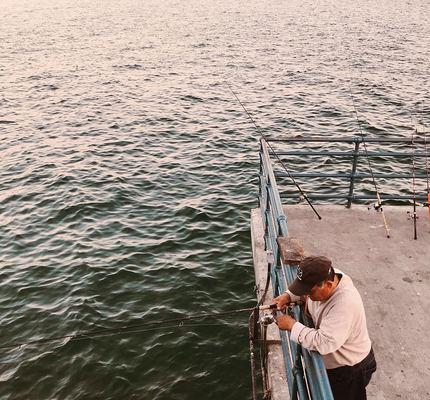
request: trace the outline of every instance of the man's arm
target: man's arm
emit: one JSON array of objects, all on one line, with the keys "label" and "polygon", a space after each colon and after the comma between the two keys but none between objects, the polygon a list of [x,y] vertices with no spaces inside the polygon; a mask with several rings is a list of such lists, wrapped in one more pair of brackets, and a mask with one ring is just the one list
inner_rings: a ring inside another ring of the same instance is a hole
[{"label": "man's arm", "polygon": [[322,320],[319,329],[309,328],[287,315],[282,315],[277,318],[279,328],[285,330],[291,331],[291,339],[308,349],[317,351],[321,354],[326,354],[331,353],[339,349],[349,337],[353,320],[353,313],[348,311],[346,307],[342,304],[333,307]]}]

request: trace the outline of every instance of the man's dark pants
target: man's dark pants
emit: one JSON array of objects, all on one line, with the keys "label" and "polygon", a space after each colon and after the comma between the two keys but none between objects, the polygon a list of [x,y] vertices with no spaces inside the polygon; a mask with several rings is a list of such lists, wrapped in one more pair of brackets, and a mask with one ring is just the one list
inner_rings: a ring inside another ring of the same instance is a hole
[{"label": "man's dark pants", "polygon": [[335,400],[366,400],[366,387],[370,381],[372,375],[376,370],[376,362],[372,348],[370,353],[359,363],[353,366],[344,366],[337,368],[327,370],[328,376],[333,394]]}]

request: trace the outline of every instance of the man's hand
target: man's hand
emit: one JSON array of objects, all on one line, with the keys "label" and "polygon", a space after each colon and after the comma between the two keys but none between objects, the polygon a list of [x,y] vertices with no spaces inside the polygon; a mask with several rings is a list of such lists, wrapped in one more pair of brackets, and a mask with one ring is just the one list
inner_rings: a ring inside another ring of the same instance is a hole
[{"label": "man's hand", "polygon": [[286,305],[287,304],[291,302],[291,299],[289,294],[287,293],[285,293],[273,299],[273,303],[277,305],[277,310],[284,310]]},{"label": "man's hand", "polygon": [[296,320],[290,316],[288,315],[281,315],[277,317],[277,322],[279,329],[291,331],[291,330],[296,322]]}]

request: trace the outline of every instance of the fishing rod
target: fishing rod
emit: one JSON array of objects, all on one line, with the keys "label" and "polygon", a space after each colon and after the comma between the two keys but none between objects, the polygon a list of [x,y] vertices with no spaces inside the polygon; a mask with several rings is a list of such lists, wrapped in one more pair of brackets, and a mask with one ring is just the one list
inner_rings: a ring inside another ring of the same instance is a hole
[{"label": "fishing rod", "polygon": [[299,185],[291,174],[289,170],[274,149],[266,137],[262,132],[244,105],[240,100],[237,95],[233,90],[227,81],[227,85],[232,93],[235,97],[239,104],[240,104],[258,132],[263,140],[265,141],[283,168],[286,172],[288,176],[299,191],[302,196],[315,213],[319,220],[323,219],[322,218],[313,205],[310,201],[308,197]]},{"label": "fishing rod", "polygon": [[354,98],[352,94],[351,86],[349,84],[349,92],[351,97],[354,110],[356,118],[359,128],[361,138],[364,148],[369,170],[370,171],[377,198],[377,203],[374,207],[376,211],[381,213],[381,214],[386,232],[387,238],[390,238],[390,231],[386,219],[383,209],[379,191],[377,185],[373,171],[371,165],[366,143],[361,124],[359,120]]},{"label": "fishing rod", "polygon": [[429,177],[429,169],[428,160],[427,141],[427,136],[424,136],[425,154],[425,159],[426,173],[427,193],[427,202],[423,205],[426,206],[428,208],[429,216],[430,219],[430,196]]},{"label": "fishing rod", "polygon": [[[15,342],[8,344],[1,345],[0,350],[9,349],[29,345],[36,345],[48,343],[61,340],[80,340],[124,333],[130,333],[145,332],[160,329],[167,329],[180,327],[184,326],[184,322],[192,320],[223,316],[234,315],[247,312],[251,312],[255,310],[263,311],[276,309],[276,304],[269,304],[256,307],[217,312],[199,314],[197,315],[188,315],[178,318],[148,321],[140,324],[126,325],[121,327],[101,329],[78,332],[78,333],[59,336],[55,336],[34,340],[22,342]],[[165,324],[172,324],[176,322],[176,325],[165,326]],[[188,326],[204,326],[200,324]],[[152,327],[144,330],[147,327]]]},{"label": "fishing rod", "polygon": [[[429,171],[428,153],[427,142],[427,134],[430,132],[425,129],[418,130],[417,118],[415,116],[415,123],[412,118],[413,116],[411,111],[411,122],[412,124],[415,129],[416,134],[420,133],[424,135],[424,140],[425,160],[426,182],[427,197],[427,201],[423,203],[423,206],[428,208],[429,217],[430,219],[430,185],[429,180],[430,182]],[[422,125],[423,127],[422,121],[418,119],[418,123]],[[420,112],[423,113],[423,111]]]},{"label": "fishing rod", "polygon": [[414,240],[417,240],[417,222],[416,201],[416,190],[415,177],[416,179],[415,172],[415,152],[414,133],[417,134],[417,131],[416,124],[414,125],[412,117],[412,113],[411,116],[411,124],[415,126],[413,126],[411,141],[412,150],[412,179],[413,201],[413,211],[412,216],[414,227]]}]

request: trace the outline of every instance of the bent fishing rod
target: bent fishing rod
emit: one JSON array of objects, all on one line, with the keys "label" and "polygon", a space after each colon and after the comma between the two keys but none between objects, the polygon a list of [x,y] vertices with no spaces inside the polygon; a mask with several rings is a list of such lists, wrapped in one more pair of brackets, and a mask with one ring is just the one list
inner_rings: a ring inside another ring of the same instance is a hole
[{"label": "bent fishing rod", "polygon": [[240,100],[237,95],[233,90],[227,81],[227,85],[234,96],[238,102],[240,104],[258,132],[263,140],[265,141],[278,161],[285,171],[302,196],[315,213],[319,220],[323,219],[322,218],[313,205],[310,201],[308,197],[294,178],[285,164],[281,159],[272,146],[268,140],[254,120],[244,105]]},{"label": "bent fishing rod", "polygon": [[387,238],[390,238],[390,231],[386,219],[383,209],[379,191],[377,185],[372,167],[370,161],[366,143],[361,124],[359,120],[354,98],[352,94],[351,86],[349,84],[349,91],[353,106],[357,123],[358,123],[360,135],[364,148],[368,166],[376,193],[377,205],[374,205],[375,210],[381,213],[381,214],[386,232]]}]

